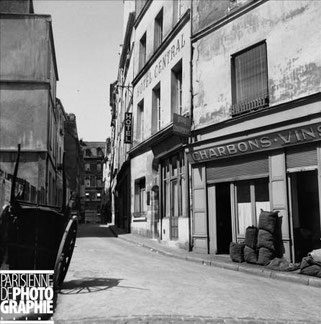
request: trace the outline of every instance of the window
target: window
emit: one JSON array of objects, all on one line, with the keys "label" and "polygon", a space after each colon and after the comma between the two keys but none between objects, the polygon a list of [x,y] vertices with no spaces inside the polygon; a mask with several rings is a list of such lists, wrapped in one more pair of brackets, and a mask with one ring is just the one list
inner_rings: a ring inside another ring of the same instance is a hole
[{"label": "window", "polygon": [[144,100],[143,100],[138,104],[137,109],[137,139],[138,141],[142,141],[144,137]]},{"label": "window", "polygon": [[173,1],[173,25],[175,25],[178,21],[180,19],[181,13],[181,0],[177,0]]},{"label": "window", "polygon": [[90,157],[91,155],[91,150],[90,149],[86,149],[85,153],[85,157],[86,156]]},{"label": "window", "polygon": [[268,96],[268,82],[267,59],[266,43],[263,42],[237,54],[232,57],[232,115],[236,115],[266,107],[269,103]]},{"label": "window", "polygon": [[101,163],[97,163],[97,171],[101,172],[100,171],[102,170],[102,166]]},{"label": "window", "polygon": [[85,171],[90,171],[90,164],[89,163],[85,163]]},{"label": "window", "polygon": [[172,113],[182,114],[182,61],[180,61],[172,70],[172,74],[171,81],[172,79],[171,89],[172,93],[171,98]]},{"label": "window", "polygon": [[161,128],[161,93],[160,84],[159,84],[153,89],[152,100],[152,133],[154,133],[158,132]]},{"label": "window", "polygon": [[258,220],[260,213],[260,209],[266,210],[270,210],[269,191],[269,186],[268,179],[267,178],[263,179],[259,179],[248,181],[241,181],[236,183],[237,216],[238,224],[238,235],[245,235],[245,231],[248,226],[258,226]]},{"label": "window", "polygon": [[155,19],[154,30],[154,51],[161,45],[163,38],[163,9],[161,9],[161,10]]},{"label": "window", "polygon": [[90,187],[95,187],[96,185],[96,178],[94,176],[90,176]]},{"label": "window", "polygon": [[146,62],[146,33],[145,33],[140,40],[139,49],[139,70],[141,70],[145,64]]},{"label": "window", "polygon": [[146,211],[145,208],[146,204],[145,203],[145,193],[146,195],[145,188],[145,178],[142,178],[135,181],[135,212],[140,214],[139,216]]},{"label": "window", "polygon": [[89,187],[90,185],[90,177],[86,177],[85,180],[85,187]]},{"label": "window", "polygon": [[91,163],[90,166],[90,171],[92,172],[96,172],[97,168],[97,167],[95,163]]}]

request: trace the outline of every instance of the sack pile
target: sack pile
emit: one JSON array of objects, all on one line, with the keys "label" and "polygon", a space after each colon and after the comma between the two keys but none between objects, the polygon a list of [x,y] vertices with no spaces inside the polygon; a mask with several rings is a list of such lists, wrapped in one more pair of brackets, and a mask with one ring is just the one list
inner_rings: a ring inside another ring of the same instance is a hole
[{"label": "sack pile", "polygon": [[258,228],[254,226],[250,226],[246,228],[245,238],[244,245],[245,243],[244,252],[244,259],[247,263],[251,263],[256,264],[257,262],[257,246]]},{"label": "sack pile", "polygon": [[259,219],[258,241],[257,243],[258,253],[258,257],[257,264],[264,265],[264,266],[270,263],[270,261],[276,257],[282,257],[284,252],[284,248],[282,242],[281,228],[282,222],[282,217],[278,217],[278,211],[274,212],[264,211],[262,209]]},{"label": "sack pile", "polygon": [[319,250],[314,250],[308,254],[308,256],[303,258],[300,265],[300,273],[306,275],[320,277],[321,279],[321,249],[317,249]]},{"label": "sack pile", "polygon": [[246,246],[242,243],[238,243],[232,242],[230,244],[230,257],[232,261],[242,263],[240,262],[244,262],[244,246]]},{"label": "sack pile", "polygon": [[261,210],[258,227],[250,226],[246,228],[244,243],[238,243],[230,242],[230,256],[233,262],[242,262],[246,261],[248,263],[257,264],[267,266],[275,257],[282,258],[285,251],[283,245],[281,228],[282,224],[282,217],[278,217],[278,211],[273,212]]}]

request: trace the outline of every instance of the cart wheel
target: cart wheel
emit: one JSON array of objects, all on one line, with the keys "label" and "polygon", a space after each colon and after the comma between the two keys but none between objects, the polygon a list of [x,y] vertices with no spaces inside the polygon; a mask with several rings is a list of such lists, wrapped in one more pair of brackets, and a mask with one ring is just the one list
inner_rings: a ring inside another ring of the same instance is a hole
[{"label": "cart wheel", "polygon": [[55,264],[54,273],[54,286],[56,289],[59,288],[66,276],[71,259],[75,244],[77,232],[77,217],[73,216],[69,221],[65,229],[59,248]]}]

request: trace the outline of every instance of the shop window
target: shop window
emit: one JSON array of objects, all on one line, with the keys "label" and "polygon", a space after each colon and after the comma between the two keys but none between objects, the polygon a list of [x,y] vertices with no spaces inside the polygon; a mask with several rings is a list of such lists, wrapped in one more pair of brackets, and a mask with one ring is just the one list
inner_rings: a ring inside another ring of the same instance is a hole
[{"label": "shop window", "polygon": [[171,80],[171,93],[172,91],[171,97],[171,101],[172,113],[182,114],[182,61],[181,61],[172,69]]},{"label": "shop window", "polygon": [[135,213],[139,213],[140,215],[137,216],[141,216],[146,210],[145,205],[146,207],[145,201],[146,193],[146,189],[145,178],[142,178],[135,181]]},{"label": "shop window", "polygon": [[155,19],[154,28],[154,50],[155,52],[160,45],[161,45],[163,38],[163,9],[161,9],[161,10]]},{"label": "shop window", "polygon": [[146,33],[145,33],[140,40],[139,47],[139,70],[141,70],[145,64],[146,62]]},{"label": "shop window", "polygon": [[263,42],[245,50],[232,56],[232,107],[231,112],[232,116],[238,115],[244,113],[263,108],[268,106],[269,102],[268,91],[267,51],[266,43]]},{"label": "shop window", "polygon": [[138,141],[142,141],[144,137],[144,100],[143,100],[138,104],[137,109],[137,129],[136,133],[137,135],[137,139]]},{"label": "shop window", "polygon": [[157,132],[161,129],[161,94],[160,83],[158,83],[158,85],[153,89],[152,100],[152,132],[153,134]]},{"label": "shop window", "polygon": [[258,226],[258,220],[260,213],[261,209],[266,210],[270,210],[269,192],[269,188],[268,179],[255,179],[257,180],[245,181],[240,181],[236,183],[236,207],[238,230],[238,235],[245,236],[245,231],[248,226]]}]

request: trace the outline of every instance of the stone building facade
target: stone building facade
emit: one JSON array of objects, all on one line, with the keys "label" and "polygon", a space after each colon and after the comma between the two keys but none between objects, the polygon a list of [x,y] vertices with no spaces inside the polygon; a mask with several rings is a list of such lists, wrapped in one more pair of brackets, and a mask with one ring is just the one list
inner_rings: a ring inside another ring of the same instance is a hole
[{"label": "stone building facade", "polygon": [[64,113],[56,105],[56,84],[58,77],[52,28],[50,16],[34,14],[32,0],[18,1],[0,1],[0,55],[1,59],[0,80],[0,127],[1,131],[0,142],[0,169],[7,173],[13,173],[16,157],[17,145],[21,144],[21,160],[18,177],[27,180],[30,185],[25,199],[42,204],[57,205],[62,202],[58,196],[62,189],[62,170],[58,168],[62,161],[62,155],[58,153],[63,150],[63,143],[61,139],[60,130],[63,125]]},{"label": "stone building facade", "polygon": [[314,1],[252,1],[248,0],[226,1],[203,1],[193,1],[192,10],[193,84],[193,123],[192,132],[193,142],[189,147],[189,156],[192,167],[193,224],[192,233],[192,244],[194,248],[216,254],[228,253],[230,241],[243,241],[246,227],[252,225],[257,226],[260,210],[278,210],[282,220],[282,232],[286,258],[298,261],[311,250],[320,246],[320,129],[321,58],[319,54],[321,4]]},{"label": "stone building facade", "polygon": [[[320,120],[321,58],[319,54],[321,4],[317,1],[222,0],[164,1],[150,1],[136,0],[134,10],[135,14],[129,50],[132,75],[127,79],[119,78],[128,88],[132,87],[127,111],[132,113],[129,144],[114,147],[115,152],[125,148],[126,165],[122,159],[114,171],[114,178],[124,165],[130,182],[130,220],[130,232],[152,237],[172,245],[213,254],[228,254],[230,242],[244,240],[246,228],[251,225],[257,226],[260,210],[277,210],[282,218],[282,235],[285,257],[295,262],[312,249],[320,246],[320,166]],[[114,106],[113,114],[125,125],[125,111]],[[125,99],[116,95],[114,99],[118,104]],[[119,135],[119,125],[113,130]]]}]

